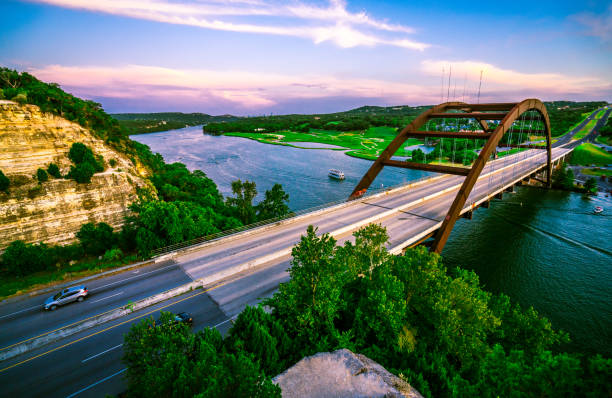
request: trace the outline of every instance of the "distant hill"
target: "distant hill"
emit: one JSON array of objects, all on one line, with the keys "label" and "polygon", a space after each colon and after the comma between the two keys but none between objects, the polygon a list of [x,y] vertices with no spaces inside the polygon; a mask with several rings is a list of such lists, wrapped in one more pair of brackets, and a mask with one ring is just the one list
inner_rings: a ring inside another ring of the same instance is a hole
[{"label": "distant hill", "polygon": [[236,120],[238,117],[231,115],[212,116],[207,114],[201,113],[161,112],[163,113],[128,113],[110,114],[114,119],[131,134],[140,134],[164,131],[205,124],[212,122],[223,122]]}]

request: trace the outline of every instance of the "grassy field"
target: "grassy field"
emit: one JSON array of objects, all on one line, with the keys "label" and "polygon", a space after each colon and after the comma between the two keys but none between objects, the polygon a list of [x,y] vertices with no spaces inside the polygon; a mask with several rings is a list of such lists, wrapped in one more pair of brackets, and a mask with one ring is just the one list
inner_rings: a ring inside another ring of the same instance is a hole
[{"label": "grassy field", "polygon": [[49,271],[43,271],[19,278],[14,276],[0,275],[0,298],[5,298],[18,293],[22,293],[43,288],[58,282],[74,280],[132,263],[137,261],[136,256],[127,256],[121,260],[110,262],[104,262],[100,260],[87,261],[63,267],[57,270]]},{"label": "grassy field", "polygon": [[573,140],[578,140],[585,137],[586,135],[590,133],[595,126],[598,121],[598,119],[593,119],[583,128],[578,132],[574,135]]},{"label": "grassy field", "polygon": [[[243,137],[251,139],[268,144],[283,145],[302,148],[298,143],[302,142],[317,143],[337,146],[339,148],[323,148],[333,150],[348,150],[346,155],[372,160],[378,156],[397,135],[397,130],[394,128],[384,127],[371,127],[363,132],[357,131],[343,132],[339,131],[312,129],[307,133],[301,133],[290,131],[283,131],[276,133],[226,133],[223,135]],[[423,142],[417,139],[408,139],[402,147],[396,152],[395,156],[410,156],[411,151],[403,149],[408,146],[423,144]]]},{"label": "grassy field", "polygon": [[599,176],[612,176],[612,170],[606,169],[593,168],[587,169],[586,168],[581,170],[581,173],[586,175]]},{"label": "grassy field", "polygon": [[578,146],[573,152],[570,163],[576,165],[585,165],[585,166],[593,164],[596,165],[603,165],[612,164],[612,154],[609,153],[594,145],[590,143],[585,143]]}]

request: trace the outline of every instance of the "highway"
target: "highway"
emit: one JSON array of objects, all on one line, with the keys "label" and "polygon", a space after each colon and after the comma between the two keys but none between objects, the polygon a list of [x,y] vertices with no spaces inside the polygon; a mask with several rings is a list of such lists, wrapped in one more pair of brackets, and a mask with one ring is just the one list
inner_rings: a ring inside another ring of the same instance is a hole
[{"label": "highway", "polygon": [[[42,312],[41,305],[47,295],[33,297],[0,305],[0,347],[6,347],[139,299],[238,265],[249,263],[254,267],[219,285],[208,287],[209,291],[197,290],[134,313],[7,360],[0,363],[0,396],[100,396],[107,393],[116,394],[125,388],[122,371],[124,367],[120,361],[122,337],[132,323],[161,309],[177,312],[188,311],[194,316],[194,329],[217,325],[223,333],[229,328],[230,322],[244,307],[272,294],[280,283],[287,280],[291,248],[310,224],[318,226],[320,233],[328,232],[341,242],[351,238],[352,232],[372,221],[386,226],[390,237],[388,248],[395,253],[438,227],[464,178],[460,176],[440,175],[417,184],[337,206],[289,221],[228,237],[175,256],[167,261],[125,273],[95,280],[87,284],[92,295],[85,302],[72,304],[52,312]],[[488,163],[466,203],[465,211],[503,187],[514,182],[543,164],[545,160],[545,150],[530,150]],[[571,150],[564,148],[553,148],[553,159],[564,155]]]}]

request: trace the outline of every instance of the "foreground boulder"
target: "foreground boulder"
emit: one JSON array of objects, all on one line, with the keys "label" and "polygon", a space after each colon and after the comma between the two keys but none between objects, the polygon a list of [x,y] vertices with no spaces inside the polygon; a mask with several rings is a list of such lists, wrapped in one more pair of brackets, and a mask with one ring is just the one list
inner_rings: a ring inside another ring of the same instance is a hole
[{"label": "foreground boulder", "polygon": [[304,358],[295,365],[273,379],[274,383],[280,386],[283,398],[302,397],[399,397],[422,398],[421,394],[403,380],[389,372],[376,362],[362,355],[353,353],[345,348],[331,353],[320,353]]}]

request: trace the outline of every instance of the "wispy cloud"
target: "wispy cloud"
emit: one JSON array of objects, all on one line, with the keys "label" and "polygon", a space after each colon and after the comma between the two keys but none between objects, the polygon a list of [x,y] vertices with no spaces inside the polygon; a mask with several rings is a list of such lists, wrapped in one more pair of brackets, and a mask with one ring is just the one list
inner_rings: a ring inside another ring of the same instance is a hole
[{"label": "wispy cloud", "polygon": [[[101,66],[76,66],[52,65],[27,70],[46,82],[57,82],[64,88],[78,96],[100,100],[104,105],[113,104],[113,111],[181,110],[214,113],[257,114],[270,112],[281,113],[333,112],[363,105],[421,105],[441,102],[440,77],[443,66],[447,72],[450,62],[429,60],[421,64],[422,73],[415,74],[411,82],[317,74],[292,74],[251,72],[242,70],[176,69],[148,65]],[[612,85],[597,78],[585,77],[573,77],[555,73],[541,73],[531,74],[500,68],[490,64],[473,61],[452,62],[453,78],[450,91],[450,99],[463,97],[463,78],[467,75],[467,102],[475,101],[480,71],[484,71],[481,101],[504,102],[533,97],[549,100],[559,99],[590,100],[609,98],[612,94]],[[446,87],[441,99],[444,101],[447,91]]]},{"label": "wispy cloud", "polygon": [[[356,13],[348,11],[346,2],[342,0],[331,0],[327,6],[320,6],[299,2],[286,2],[274,0],[251,1],[247,0],[226,1],[204,0],[200,1],[140,0],[30,0],[36,2],[68,8],[85,10],[173,24],[186,25],[210,29],[236,32],[279,35],[310,39],[316,43],[331,42],[343,48],[362,46],[389,45],[409,49],[423,51],[431,45],[410,39],[407,35],[414,32],[412,28],[399,24],[394,24],[371,17],[364,11]],[[266,22],[258,22],[263,16]]]},{"label": "wispy cloud", "polygon": [[[430,90],[420,86],[383,80],[338,78],[333,76],[315,75],[293,75],[254,73],[245,71],[220,71],[200,69],[172,69],[152,66],[130,65],[121,67],[75,66],[50,65],[42,68],[33,68],[28,71],[44,81],[57,82],[75,94],[89,98],[111,98],[137,101],[142,100],[162,100],[167,103],[174,101],[179,107],[187,103],[198,106],[201,111],[209,113],[211,108],[222,112],[252,113],[273,109],[280,109],[284,103],[298,103],[302,101],[317,101],[331,98],[378,99],[390,104],[421,102]],[[225,109],[219,109],[219,104],[223,105]]]},{"label": "wispy cloud", "polygon": [[579,96],[589,96],[596,99],[608,97],[612,91],[612,84],[597,77],[581,76],[572,76],[556,73],[527,73],[503,68],[484,62],[468,60],[464,61],[426,60],[421,63],[421,68],[423,72],[431,76],[440,76],[444,67],[447,74],[451,66],[452,72],[461,87],[465,76],[472,84],[479,81],[480,71],[483,71],[483,93],[494,93],[498,97],[508,94],[506,100],[523,99],[521,98],[512,98],[517,95],[524,96],[534,96],[544,99],[567,99]]},{"label": "wispy cloud", "polygon": [[602,14],[586,13],[582,13],[572,16],[571,19],[573,19],[584,26],[586,35],[597,37],[607,44],[612,44],[612,3]]}]

